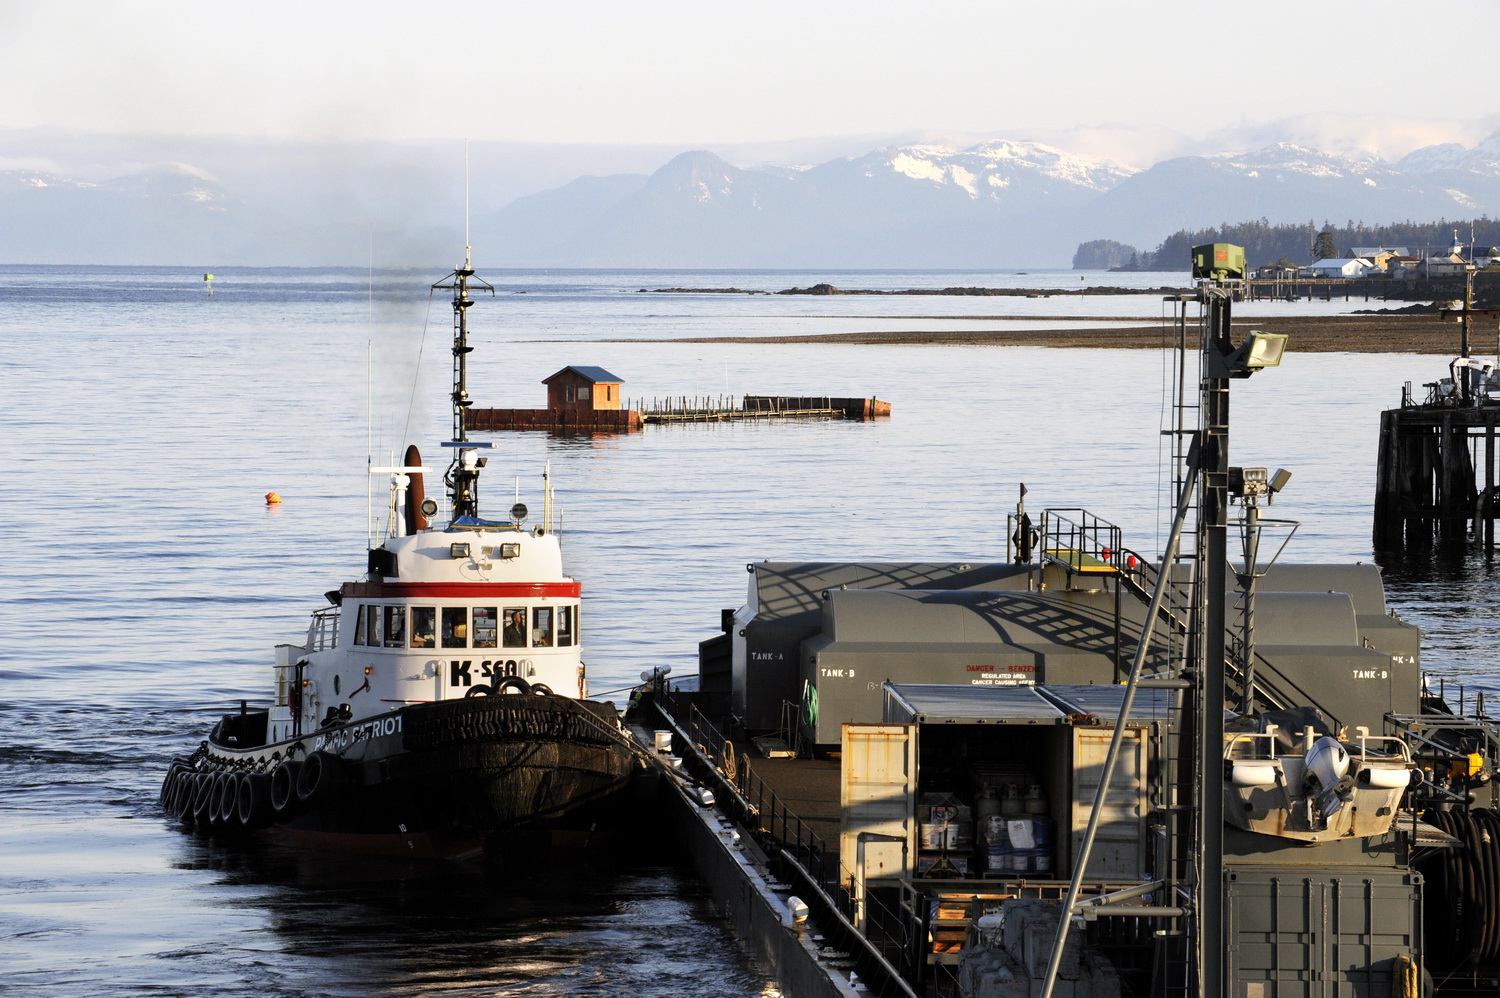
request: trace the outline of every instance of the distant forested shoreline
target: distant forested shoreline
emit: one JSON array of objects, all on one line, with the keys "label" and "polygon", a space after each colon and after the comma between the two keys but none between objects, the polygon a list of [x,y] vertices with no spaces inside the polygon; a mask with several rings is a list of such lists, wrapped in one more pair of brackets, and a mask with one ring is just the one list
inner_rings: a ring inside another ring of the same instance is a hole
[{"label": "distant forested shoreline", "polygon": [[1072,269],[1161,271],[1186,270],[1189,265],[1192,246],[1215,242],[1225,242],[1245,247],[1248,265],[1253,268],[1281,261],[1294,265],[1311,264],[1320,233],[1328,232],[1340,256],[1349,256],[1351,248],[1376,246],[1401,247],[1416,256],[1426,251],[1445,252],[1453,243],[1456,229],[1462,243],[1472,242],[1482,246],[1500,245],[1500,221],[1483,216],[1475,219],[1404,222],[1373,226],[1351,220],[1340,226],[1326,222],[1271,224],[1265,218],[1196,230],[1178,230],[1151,251],[1105,238],[1081,243],[1073,256]]}]

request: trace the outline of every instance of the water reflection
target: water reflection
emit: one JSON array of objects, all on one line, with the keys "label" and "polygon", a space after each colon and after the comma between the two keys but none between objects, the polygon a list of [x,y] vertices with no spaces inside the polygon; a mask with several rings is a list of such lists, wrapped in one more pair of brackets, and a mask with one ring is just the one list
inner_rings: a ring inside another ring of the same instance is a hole
[{"label": "water reflection", "polygon": [[1380,553],[1376,559],[1383,571],[1388,606],[1404,620],[1423,631],[1423,668],[1434,685],[1441,679],[1447,686],[1460,685],[1470,697],[1481,691],[1489,698],[1500,698],[1500,677],[1496,676],[1500,653],[1500,628],[1495,627],[1494,607],[1500,603],[1500,567],[1494,553],[1468,548]]}]

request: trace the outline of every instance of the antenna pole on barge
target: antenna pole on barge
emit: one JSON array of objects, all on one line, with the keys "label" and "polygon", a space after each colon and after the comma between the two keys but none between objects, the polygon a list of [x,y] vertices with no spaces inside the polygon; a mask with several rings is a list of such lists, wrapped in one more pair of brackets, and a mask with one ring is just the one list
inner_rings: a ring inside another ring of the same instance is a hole
[{"label": "antenna pole on barge", "polygon": [[1243,248],[1224,244],[1193,247],[1193,277],[1200,280],[1199,299],[1204,311],[1200,428],[1202,452],[1200,469],[1198,587],[1194,601],[1201,624],[1192,671],[1196,695],[1190,701],[1196,781],[1194,891],[1196,965],[1199,993],[1207,998],[1223,994],[1225,941],[1223,909],[1224,805],[1221,778],[1224,746],[1227,662],[1228,511],[1231,495],[1229,448],[1230,380],[1246,378],[1261,368],[1279,364],[1287,336],[1251,330],[1239,344],[1231,337],[1231,302],[1246,272]]},{"label": "antenna pole on barge", "polygon": [[[1227,545],[1229,454],[1229,378],[1206,368],[1201,387],[1203,445],[1199,514],[1200,572],[1198,602],[1202,616],[1196,679],[1194,750],[1199,788],[1196,816],[1197,859],[1195,893],[1197,972],[1201,996],[1222,995],[1223,917],[1223,795],[1219,780],[1224,734],[1225,676],[1227,655],[1225,598]],[[1216,343],[1229,340],[1230,291],[1220,286],[1200,286],[1200,299],[1207,312],[1205,351],[1211,356]]]}]

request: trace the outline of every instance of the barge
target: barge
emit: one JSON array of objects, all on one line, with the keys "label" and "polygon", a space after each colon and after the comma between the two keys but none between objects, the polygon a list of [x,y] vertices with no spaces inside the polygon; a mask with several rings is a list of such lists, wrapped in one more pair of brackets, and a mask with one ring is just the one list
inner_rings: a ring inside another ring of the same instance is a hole
[{"label": "barge", "polygon": [[1419,632],[1388,609],[1376,565],[1286,565],[1279,559],[1298,524],[1268,515],[1290,474],[1229,463],[1230,384],[1279,362],[1285,337],[1232,333],[1229,310],[1244,278],[1242,250],[1220,244],[1195,249],[1196,295],[1173,298],[1175,345],[1176,397],[1175,508],[1165,549],[1149,556],[1129,546],[1120,528],[1082,508],[1025,509],[1026,488],[1008,519],[1005,557],[953,563],[752,562],[746,604],[721,612],[720,633],[701,643],[699,676],[680,681],[656,672],[638,693],[635,716],[717,800],[709,813],[684,790],[674,813],[702,870],[741,936],[792,995],[1171,996],[1494,995],[1500,981],[1500,822],[1493,774],[1500,752],[1500,724],[1462,711],[1424,685]]}]

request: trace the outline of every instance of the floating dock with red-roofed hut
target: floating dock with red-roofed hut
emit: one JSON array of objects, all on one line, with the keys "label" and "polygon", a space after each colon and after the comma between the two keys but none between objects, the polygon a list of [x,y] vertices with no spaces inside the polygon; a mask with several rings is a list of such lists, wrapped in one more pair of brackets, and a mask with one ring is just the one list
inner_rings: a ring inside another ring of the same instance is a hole
[{"label": "floating dock with red-roofed hut", "polygon": [[623,379],[598,366],[568,366],[543,380],[548,389],[548,404],[546,409],[469,409],[467,426],[474,431],[541,430],[572,432],[637,432],[647,423],[720,422],[779,419],[842,419],[864,421],[891,416],[891,403],[873,398],[759,395],[690,397],[679,396],[637,401],[634,406],[623,405],[621,391]]}]

